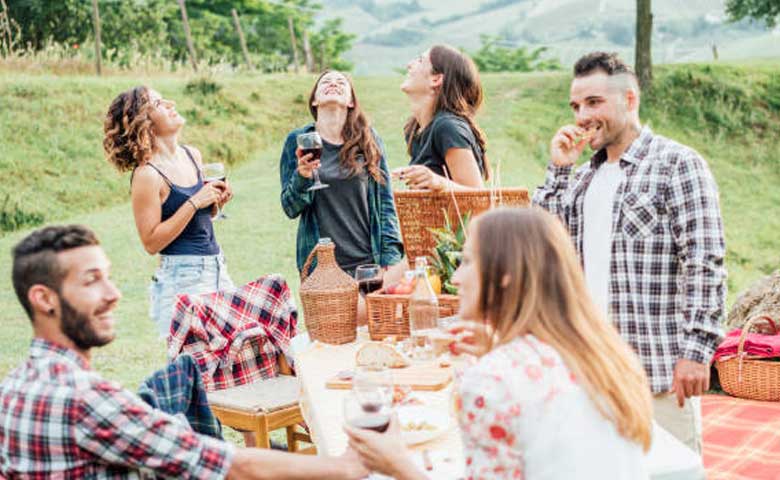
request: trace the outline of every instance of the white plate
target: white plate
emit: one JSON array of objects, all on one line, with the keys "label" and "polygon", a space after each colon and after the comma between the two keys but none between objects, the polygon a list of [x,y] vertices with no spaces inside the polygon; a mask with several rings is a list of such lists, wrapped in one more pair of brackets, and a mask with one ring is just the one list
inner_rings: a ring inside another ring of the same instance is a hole
[{"label": "white plate", "polygon": [[[450,417],[445,413],[429,407],[423,406],[402,406],[397,409],[398,418],[401,428],[402,438],[407,445],[414,445],[426,442],[434,439],[441,435],[449,429],[450,425]],[[434,427],[430,429],[414,430],[408,430],[404,427],[411,423],[418,424],[424,422]]]}]

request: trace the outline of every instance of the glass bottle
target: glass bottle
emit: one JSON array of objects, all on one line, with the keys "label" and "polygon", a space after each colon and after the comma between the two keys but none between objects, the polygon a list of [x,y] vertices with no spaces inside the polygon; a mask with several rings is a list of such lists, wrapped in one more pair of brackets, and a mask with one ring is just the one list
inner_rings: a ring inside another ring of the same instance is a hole
[{"label": "glass bottle", "polygon": [[409,318],[413,357],[420,360],[433,359],[433,347],[430,336],[436,334],[439,314],[438,299],[428,279],[427,272],[427,258],[418,256],[415,261],[415,286],[409,301]]}]

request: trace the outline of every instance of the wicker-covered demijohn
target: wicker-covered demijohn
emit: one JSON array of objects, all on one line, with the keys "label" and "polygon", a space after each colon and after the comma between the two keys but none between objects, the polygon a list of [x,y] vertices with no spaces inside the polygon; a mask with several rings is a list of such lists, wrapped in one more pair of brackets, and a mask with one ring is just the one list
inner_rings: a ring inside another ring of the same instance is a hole
[{"label": "wicker-covered demijohn", "polygon": [[736,357],[716,361],[715,365],[718,371],[718,375],[721,386],[725,392],[736,397],[764,401],[780,401],[780,362],[778,358],[770,359],[747,356],[743,353],[745,340],[750,329],[756,321],[763,320],[770,325],[775,335],[780,334],[776,324],[770,317],[761,315],[752,318],[743,325]]},{"label": "wicker-covered demijohn", "polygon": [[430,230],[445,226],[445,214],[453,225],[457,225],[459,221],[458,216],[469,214],[473,217],[485,211],[498,206],[513,206],[524,207],[531,204],[527,188],[513,188],[481,189],[458,191],[404,190],[394,191],[395,203],[407,258],[412,259],[422,256],[430,256],[436,241]]},{"label": "wicker-covered demijohn", "polygon": [[[357,320],[358,282],[338,267],[335,257],[335,245],[329,238],[322,238],[309,255],[303,269],[300,292],[304,313],[305,323],[310,339],[332,344],[342,344],[351,342],[356,339]],[[317,265],[312,273],[308,274],[310,267],[316,254]]]}]

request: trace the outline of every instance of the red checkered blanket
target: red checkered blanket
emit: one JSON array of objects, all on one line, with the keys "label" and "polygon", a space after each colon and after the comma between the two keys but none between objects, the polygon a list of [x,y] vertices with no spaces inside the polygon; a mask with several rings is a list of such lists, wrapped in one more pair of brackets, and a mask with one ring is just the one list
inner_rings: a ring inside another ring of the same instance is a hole
[{"label": "red checkered blanket", "polygon": [[780,480],[780,402],[762,402],[717,395],[707,395],[702,397],[703,437],[703,461],[709,480]]},{"label": "red checkered blanket", "polygon": [[269,275],[237,288],[201,295],[179,295],[171,325],[171,334],[168,339],[168,355],[171,360],[182,353],[189,353],[194,357],[199,366],[206,390],[219,390],[277,376],[277,354],[288,354],[291,338],[296,334],[297,318],[297,309],[285,280],[280,275]]}]

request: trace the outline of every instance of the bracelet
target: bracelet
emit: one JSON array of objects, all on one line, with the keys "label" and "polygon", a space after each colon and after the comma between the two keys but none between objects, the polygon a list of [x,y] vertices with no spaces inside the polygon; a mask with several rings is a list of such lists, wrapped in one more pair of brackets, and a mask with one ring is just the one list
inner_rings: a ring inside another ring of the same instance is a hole
[{"label": "bracelet", "polygon": [[195,211],[195,212],[199,211],[199,209],[195,203],[190,197],[189,199],[188,197],[187,202],[191,204]]}]

